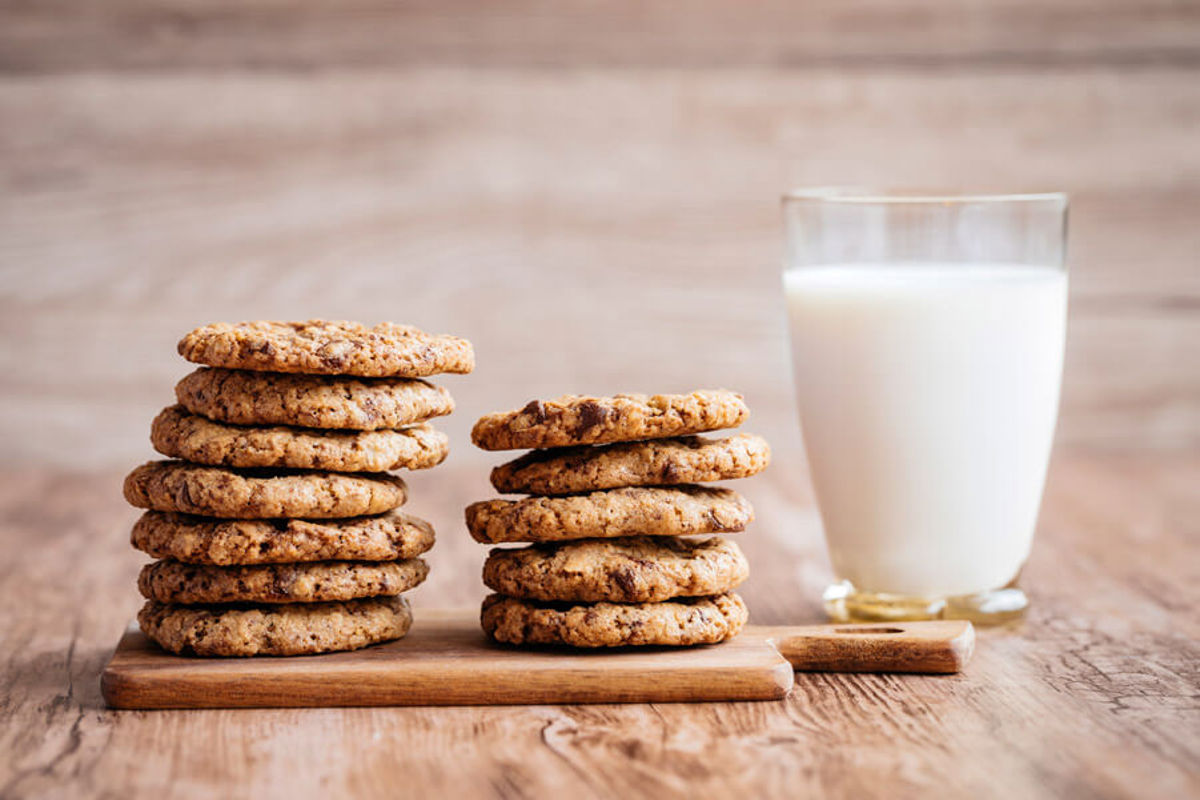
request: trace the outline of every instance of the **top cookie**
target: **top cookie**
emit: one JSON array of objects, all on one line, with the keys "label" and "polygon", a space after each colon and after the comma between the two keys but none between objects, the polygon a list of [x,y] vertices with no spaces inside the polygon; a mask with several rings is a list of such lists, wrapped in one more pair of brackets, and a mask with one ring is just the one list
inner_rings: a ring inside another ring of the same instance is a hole
[{"label": "top cookie", "polygon": [[472,430],[472,442],[484,450],[533,449],[642,440],[679,436],[738,426],[748,417],[749,411],[741,395],[727,390],[699,390],[686,395],[652,395],[622,394],[607,398],[566,395],[550,401],[534,400],[519,410],[486,415],[478,420]]},{"label": "top cookie", "polygon": [[306,322],[273,322],[215,323],[195,329],[180,340],[177,352],[190,361],[216,367],[289,373],[418,378],[440,373],[470,373],[475,365],[471,343],[458,337],[428,334],[412,326],[384,323],[369,328],[358,323],[345,321],[310,320]]},{"label": "top cookie", "polygon": [[211,368],[199,368],[182,379],[174,388],[178,402],[190,411],[217,421],[240,425],[285,425],[311,428],[368,431],[398,428],[451,413],[455,407],[448,390],[421,380],[394,378],[362,379],[332,376],[287,374]]}]

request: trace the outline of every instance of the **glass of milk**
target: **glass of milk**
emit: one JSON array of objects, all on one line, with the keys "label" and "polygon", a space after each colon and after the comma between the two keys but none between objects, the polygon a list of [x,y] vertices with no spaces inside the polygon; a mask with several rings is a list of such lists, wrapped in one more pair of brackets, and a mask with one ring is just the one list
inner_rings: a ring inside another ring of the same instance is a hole
[{"label": "glass of milk", "polygon": [[783,280],[787,299],[796,390],[803,437],[836,581],[825,593],[826,607],[834,619],[848,621],[955,618],[997,623],[1022,615],[1028,601],[1016,582],[1031,549],[1057,416],[1065,335],[1068,281],[1065,260],[1067,197],[1062,194],[952,196],[841,189],[798,190],[784,197],[787,246]]}]

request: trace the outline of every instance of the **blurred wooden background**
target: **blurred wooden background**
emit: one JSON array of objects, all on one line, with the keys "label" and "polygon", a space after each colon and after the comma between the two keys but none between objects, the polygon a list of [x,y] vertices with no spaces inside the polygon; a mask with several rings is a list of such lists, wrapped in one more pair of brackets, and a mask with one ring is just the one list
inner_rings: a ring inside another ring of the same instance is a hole
[{"label": "blurred wooden background", "polygon": [[116,467],[149,457],[148,424],[188,367],[173,354],[177,337],[197,324],[217,319],[336,317],[409,321],[473,339],[480,363],[474,376],[446,379],[461,406],[447,426],[462,464],[490,459],[466,445],[465,431],[476,415],[565,391],[672,390],[725,385],[745,392],[756,414],[748,428],[770,435],[782,460],[799,457],[777,264],[781,253],[778,194],[797,184],[859,183],[1006,190],[1062,189],[1071,193],[1072,320],[1059,444],[1079,448],[1188,448],[1200,444],[1200,6],[1163,0],[1004,0],[974,3],[933,0],[718,3],[378,2],[70,2],[4,0],[0,23],[0,463]]},{"label": "blurred wooden background", "polygon": [[[609,2],[306,0],[0,0],[0,553],[6,614],[0,627],[0,796],[395,796],[399,785],[428,795],[597,796],[610,786],[629,796],[1182,797],[1196,794],[1195,696],[1200,382],[1200,6],[1196,0],[613,0]],[[755,412],[746,428],[769,436],[777,456],[769,472],[738,484],[758,510],[754,530],[739,538],[755,571],[743,589],[756,623],[818,622],[820,589],[832,578],[799,452],[780,284],[780,193],[793,186],[837,183],[1071,192],[1072,297],[1063,412],[1038,543],[1024,578],[1035,600],[1021,633],[986,632],[970,672],[955,678],[800,675],[793,699],[774,704],[122,714],[100,710],[96,676],[139,601],[133,582],[143,558],[126,544],[133,517],[117,488],[128,468],[150,457],[149,422],[190,367],[173,353],[179,335],[205,321],[319,316],[408,321],[473,339],[480,364],[475,374],[443,380],[459,400],[448,466],[412,476],[413,508],[440,531],[431,577],[413,599],[419,609],[478,603],[481,548],[463,533],[461,507],[491,493],[485,466],[505,458],[470,448],[465,432],[477,415],[567,391],[741,389]]]}]

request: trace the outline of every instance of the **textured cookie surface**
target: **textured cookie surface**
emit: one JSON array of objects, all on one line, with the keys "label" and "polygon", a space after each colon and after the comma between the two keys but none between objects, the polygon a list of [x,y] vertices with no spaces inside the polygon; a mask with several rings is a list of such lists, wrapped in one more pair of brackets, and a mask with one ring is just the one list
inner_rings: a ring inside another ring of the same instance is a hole
[{"label": "textured cookie surface", "polygon": [[742,629],[748,617],[747,609],[738,594],[730,593],[711,597],[679,599],[659,603],[637,604],[598,603],[594,604],[546,603],[494,595],[484,598],[480,621],[485,632],[497,641],[515,644],[562,644],[577,647],[606,647],[652,645],[680,646],[718,643],[733,637]]},{"label": "textured cookie surface", "polygon": [[184,336],[178,344],[178,353],[189,361],[216,367],[290,373],[418,378],[441,373],[469,373],[474,367],[473,349],[468,341],[452,336],[428,334],[412,326],[384,323],[371,327],[348,321],[311,320],[306,322],[285,322],[265,321],[211,324],[196,329]]},{"label": "textured cookie surface", "polygon": [[638,535],[671,536],[742,531],[753,518],[753,509],[746,499],[733,490],[685,485],[673,487],[622,488],[561,497],[531,497],[518,500],[495,499],[477,502],[467,507],[465,516],[468,529],[473,538],[483,543],[557,541],[586,538],[607,538]]},{"label": "textured cookie surface", "polygon": [[717,537],[699,540],[664,537],[636,537],[533,545],[525,548],[492,550],[483,568],[483,581],[492,590],[507,596],[546,601],[637,603],[660,602],[671,598],[721,594],[733,589],[749,575],[749,565],[736,543]]},{"label": "textured cookie surface", "polygon": [[152,461],[135,468],[124,480],[124,496],[129,503],[139,508],[236,519],[294,518],[341,518],[383,513],[403,505],[406,499],[406,485],[399,477],[385,474],[344,474],[328,472],[292,472],[281,470],[248,470],[197,465],[179,461]]},{"label": "textured cookie surface", "polygon": [[325,429],[374,430],[401,427],[451,413],[455,409],[450,393],[443,388],[420,380],[396,378],[359,379],[347,377],[277,373],[202,367],[184,377],[174,388],[178,402],[191,412],[219,421],[241,425],[285,425]]},{"label": "textured cookie surface", "polygon": [[740,425],[748,416],[748,409],[741,395],[727,390],[701,390],[684,395],[655,395],[623,394],[610,397],[592,397],[569,395],[546,401],[534,400],[519,410],[486,415],[476,422],[471,433],[473,443],[486,450],[560,447],[681,436]]},{"label": "textured cookie surface", "polygon": [[332,603],[249,606],[182,606],[148,601],[138,614],[139,625],[148,638],[174,654],[225,657],[265,655],[290,656],[358,649],[370,645],[403,637],[411,626],[413,616],[404,597],[390,596]]},{"label": "textured cookie surface", "polygon": [[316,469],[352,472],[380,472],[399,468],[426,469],[441,463],[448,453],[448,436],[424,423],[397,430],[357,431],[322,431],[292,427],[247,427],[212,421],[176,405],[163,410],[152,423],[151,441],[156,450],[168,456],[202,464],[231,467]]},{"label": "textured cookie surface", "polygon": [[395,595],[417,586],[428,576],[428,566],[424,560],[418,558],[392,562],[357,562],[337,561],[239,566],[218,566],[187,564],[172,560],[162,560],[145,566],[139,576],[138,587],[144,597],[164,603],[188,604],[237,603],[302,603],[340,601],[385,595]]},{"label": "textured cookie surface", "polygon": [[491,482],[498,491],[511,493],[562,494],[632,486],[668,485],[745,478],[762,471],[770,462],[770,448],[764,438],[750,434],[740,434],[726,438],[716,439],[694,436],[552,450],[534,451],[491,470]]},{"label": "textured cookie surface", "polygon": [[225,520],[148,510],[134,525],[130,539],[134,547],[157,558],[169,558],[188,563],[223,565],[284,563],[338,560],[387,561],[414,558],[429,550],[435,542],[435,532],[428,522],[397,509],[380,515],[339,520],[274,519],[268,520]]}]

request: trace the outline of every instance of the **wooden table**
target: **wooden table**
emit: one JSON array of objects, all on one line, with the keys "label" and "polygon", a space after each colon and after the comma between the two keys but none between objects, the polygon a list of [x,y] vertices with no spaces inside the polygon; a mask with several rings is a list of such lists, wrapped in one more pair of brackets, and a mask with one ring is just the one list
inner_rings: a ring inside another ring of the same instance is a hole
[{"label": "wooden table", "polygon": [[[304,797],[624,796],[1039,797],[1186,797],[1200,794],[1199,607],[1200,455],[1099,455],[1076,452],[1056,456],[1037,545],[1025,579],[1035,601],[1027,622],[1013,629],[983,631],[975,661],[958,677],[799,675],[794,695],[781,702],[679,705],[116,712],[103,708],[96,677],[139,602],[133,579],[143,558],[127,546],[127,531],[136,514],[120,500],[120,472],[12,471],[0,472],[0,653],[0,796]],[[743,591],[757,623],[812,622],[822,618],[817,597],[830,575],[802,466],[786,458],[742,487],[757,507],[759,520],[741,539],[755,572]],[[469,540],[459,520],[461,506],[486,493],[484,471],[452,465],[413,478],[413,511],[431,518],[440,530],[431,579],[413,595],[416,608],[475,604],[484,592],[477,576],[484,549]]]},{"label": "wooden table", "polygon": [[[1200,16],[1197,4],[1157,0],[686,2],[329,3],[120,0],[90,4],[0,2],[0,778],[0,796],[571,796],[1005,797],[1182,797],[1200,794],[1197,637],[1200,452],[1200,225]],[[799,453],[778,277],[780,191],[822,183],[1070,191],[1072,296],[1059,445],[1027,583],[1035,604],[1022,628],[984,632],[970,670],[951,678],[803,675],[787,702],[720,705],[111,713],[101,706],[97,674],[139,603],[121,476],[148,453],[146,427],[186,369],[172,345],[190,327],[216,320],[323,317],[408,321],[472,338],[480,356],[475,375],[445,381],[461,405],[444,426],[457,448],[447,466],[412,479],[414,512],[432,519],[441,535],[429,581],[414,594],[417,609],[478,604],[483,549],[467,540],[460,508],[488,494],[485,458],[464,444],[476,416],[560,392],[677,391],[722,384],[743,391],[755,412],[748,428],[771,439],[777,463],[745,486],[760,519],[742,539],[755,573],[743,591],[760,624],[817,622],[829,570]]]}]

